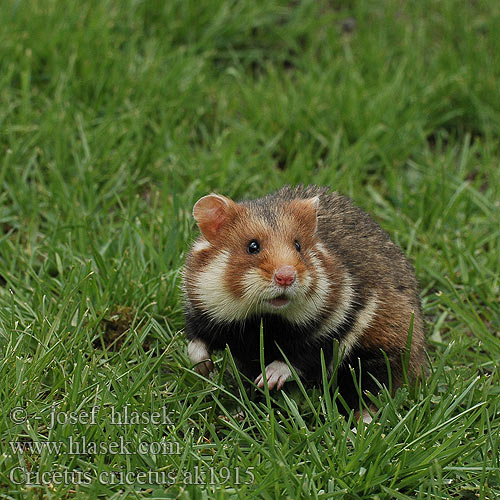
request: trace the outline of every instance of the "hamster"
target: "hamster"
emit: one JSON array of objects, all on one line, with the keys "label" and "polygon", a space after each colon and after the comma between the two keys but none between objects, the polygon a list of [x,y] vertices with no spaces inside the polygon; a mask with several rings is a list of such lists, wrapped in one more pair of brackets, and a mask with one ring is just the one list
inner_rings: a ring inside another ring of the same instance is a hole
[{"label": "hamster", "polygon": [[[260,365],[260,325],[263,324],[265,371],[269,389],[281,389],[292,374],[282,352],[305,384],[320,384],[322,379],[321,350],[330,375],[334,369],[334,340],[338,341],[341,358],[337,374],[338,390],[351,409],[359,408],[359,394],[350,369],[361,382],[362,391],[378,392],[379,386],[373,378],[389,387],[389,376],[394,390],[404,381],[403,366],[407,366],[409,379],[419,375],[424,367],[424,330],[417,282],[412,266],[398,247],[371,217],[359,208],[347,197],[318,186],[287,186],[260,199],[236,202],[222,195],[210,194],[199,199],[194,206],[193,214],[201,233],[187,255],[183,273],[186,332],[190,360],[200,374],[207,375],[213,368],[211,352],[229,347],[239,370],[261,388],[265,385]],[[409,337],[411,346],[407,364],[403,362]]]}]

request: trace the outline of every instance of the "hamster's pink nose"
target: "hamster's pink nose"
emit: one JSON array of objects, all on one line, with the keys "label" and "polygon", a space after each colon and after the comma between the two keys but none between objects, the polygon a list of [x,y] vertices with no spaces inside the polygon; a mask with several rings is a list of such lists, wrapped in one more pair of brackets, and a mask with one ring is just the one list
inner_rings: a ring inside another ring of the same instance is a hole
[{"label": "hamster's pink nose", "polygon": [[275,271],[274,276],[274,281],[280,286],[289,286],[293,284],[296,279],[297,273],[294,267],[289,265],[281,267]]}]

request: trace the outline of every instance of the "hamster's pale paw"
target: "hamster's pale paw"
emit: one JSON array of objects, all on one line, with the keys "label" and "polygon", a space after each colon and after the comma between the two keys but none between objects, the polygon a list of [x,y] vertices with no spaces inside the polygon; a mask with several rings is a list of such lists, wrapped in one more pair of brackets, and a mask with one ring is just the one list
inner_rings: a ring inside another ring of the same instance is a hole
[{"label": "hamster's pale paw", "polygon": [[210,372],[214,370],[214,364],[210,357],[210,352],[206,344],[202,339],[196,339],[191,341],[188,345],[188,354],[191,361],[195,365],[194,370],[198,373],[204,376],[208,376]]},{"label": "hamster's pale paw", "polygon": [[[288,365],[282,361],[276,360],[266,366],[265,371],[266,379],[267,377],[268,387],[270,390],[275,388],[279,390],[283,387],[284,383],[290,378],[292,374]],[[256,379],[254,383],[260,388],[264,388],[264,378],[262,373]]]}]

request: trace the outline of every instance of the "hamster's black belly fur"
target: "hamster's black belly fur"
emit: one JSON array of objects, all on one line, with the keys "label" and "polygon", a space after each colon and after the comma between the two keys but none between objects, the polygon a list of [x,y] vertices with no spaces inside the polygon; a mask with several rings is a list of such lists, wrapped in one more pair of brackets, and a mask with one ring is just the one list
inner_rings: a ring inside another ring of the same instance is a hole
[{"label": "hamster's black belly fur", "polygon": [[[330,337],[317,340],[311,338],[311,330],[318,326],[317,323],[298,328],[282,318],[271,315],[250,318],[244,322],[236,322],[229,324],[211,324],[210,320],[202,311],[190,310],[186,316],[189,327],[186,333],[188,339],[201,338],[209,345],[211,350],[224,350],[228,346],[239,370],[250,380],[254,380],[261,371],[260,352],[260,331],[262,323],[263,333],[264,365],[269,365],[273,360],[283,358],[282,353],[300,375],[301,379],[306,386],[319,386],[322,382],[321,350],[327,369],[327,376],[331,375],[333,359],[335,355],[341,356],[339,348],[343,335],[348,332],[352,321],[347,321],[340,330]],[[361,380],[362,391],[368,390],[374,394],[378,393],[378,385],[369,374],[374,375],[379,383],[389,386],[386,357],[382,353],[359,347],[350,352],[337,367],[337,383],[340,393],[350,408],[357,408],[359,404],[357,386]],[[395,348],[383,351],[393,365],[400,366],[404,350]],[[360,364],[367,373],[360,374]],[[333,339],[339,341],[338,345],[334,344]]]}]

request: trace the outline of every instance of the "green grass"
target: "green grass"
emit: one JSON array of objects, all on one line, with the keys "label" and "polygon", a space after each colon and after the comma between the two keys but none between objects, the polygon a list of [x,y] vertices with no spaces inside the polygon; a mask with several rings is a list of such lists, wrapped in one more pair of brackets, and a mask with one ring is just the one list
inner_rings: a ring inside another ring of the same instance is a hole
[{"label": "green grass", "polygon": [[[0,495],[4,498],[203,498],[492,499],[500,495],[500,301],[500,4],[492,1],[303,0],[299,1],[128,1],[46,2],[4,0],[1,7],[0,38]],[[289,383],[285,392],[249,400],[235,377],[228,352],[217,355],[217,374],[208,382],[192,372],[185,353],[180,278],[183,257],[196,232],[190,212],[197,198],[213,190],[236,198],[262,195],[284,183],[324,184],[347,194],[376,218],[413,261],[419,279],[429,341],[430,375],[420,386],[401,389],[394,399],[382,392],[378,397],[381,410],[373,423],[352,433],[353,422],[340,417],[328,389],[307,390]],[[179,454],[70,453],[51,450],[13,451],[8,442],[53,441],[68,446],[70,440],[109,444],[124,439],[135,450],[140,442],[178,443]],[[112,425],[110,409],[150,412],[166,407],[171,415],[170,424]],[[162,472],[173,485],[111,484],[97,478],[109,472]],[[64,422],[51,426],[51,411],[80,415],[96,406],[96,424]],[[46,474],[39,485],[29,486],[10,474],[16,466]],[[27,422],[15,423],[10,412],[17,407],[26,409]],[[53,474],[88,473],[89,481]],[[242,421],[232,417],[241,409],[246,413]]]}]

